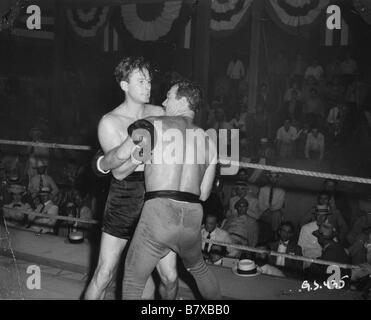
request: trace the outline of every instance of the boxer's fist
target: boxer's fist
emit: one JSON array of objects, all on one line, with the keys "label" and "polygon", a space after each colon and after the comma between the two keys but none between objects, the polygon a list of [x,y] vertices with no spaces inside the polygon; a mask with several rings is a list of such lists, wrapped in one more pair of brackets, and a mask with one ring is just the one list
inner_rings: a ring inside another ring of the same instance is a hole
[{"label": "boxer's fist", "polygon": [[107,176],[103,173],[98,170],[97,166],[97,162],[98,158],[104,155],[103,151],[100,149],[94,156],[91,162],[91,167],[96,176],[101,177]]},{"label": "boxer's fist", "polygon": [[154,138],[155,132],[154,125],[149,121],[144,119],[140,119],[131,124],[128,128],[128,134],[131,138],[135,144],[138,144],[142,146],[145,144],[145,145],[149,145],[151,150],[153,149],[154,145]]},{"label": "boxer's fist", "polygon": [[133,150],[132,155],[132,159],[134,156],[135,162],[146,163],[151,157],[151,151],[153,150],[155,142],[155,129],[153,124],[149,121],[144,119],[140,119],[131,124],[128,128],[128,134],[136,145],[136,146]]}]

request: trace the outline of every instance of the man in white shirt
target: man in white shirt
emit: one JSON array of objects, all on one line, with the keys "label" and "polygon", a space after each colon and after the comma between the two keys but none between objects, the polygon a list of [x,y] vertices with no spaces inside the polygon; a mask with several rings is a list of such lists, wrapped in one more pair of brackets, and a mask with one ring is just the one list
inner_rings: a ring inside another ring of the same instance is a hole
[{"label": "man in white shirt", "polygon": [[238,80],[242,79],[245,75],[245,69],[243,64],[240,59],[239,60],[236,54],[234,57],[229,63],[227,70],[227,75],[230,79],[234,80]]},{"label": "man in white shirt", "polygon": [[201,231],[202,241],[202,250],[205,258],[216,264],[222,257],[226,255],[230,255],[231,251],[229,248],[224,247],[210,244],[205,242],[206,239],[213,240],[221,242],[229,243],[233,243],[233,242],[227,231],[220,229],[217,225],[217,219],[216,215],[210,213],[206,214],[205,223],[202,227]]},{"label": "man in white shirt", "polygon": [[58,216],[59,208],[52,202],[51,197],[51,190],[47,187],[43,187],[38,195],[39,195],[41,202],[35,209],[35,213],[40,213],[45,214],[45,218],[37,216],[31,215],[28,216],[29,222],[29,228],[39,234],[49,233],[54,235],[54,227],[57,220],[53,219],[52,220],[52,216]]},{"label": "man in white shirt", "polygon": [[269,172],[268,174],[269,184],[260,188],[259,192],[258,203],[258,207],[260,214],[260,219],[270,225],[275,237],[277,237],[277,232],[281,224],[283,215],[283,209],[285,202],[285,190],[277,186],[279,181],[280,174],[275,172]]},{"label": "man in white shirt", "polygon": [[307,136],[307,138],[305,148],[305,155],[306,159],[322,160],[324,155],[325,147],[324,135],[323,134],[319,132],[318,128],[314,127],[313,127],[311,131]]},{"label": "man in white shirt", "polygon": [[59,191],[59,189],[52,177],[46,173],[47,166],[46,162],[42,161],[43,160],[38,160],[36,166],[37,174],[32,177],[29,182],[28,190],[30,191],[32,197],[34,198],[38,193],[41,189],[45,187],[50,189],[51,191],[52,197],[54,197]]},{"label": "man in white shirt", "polygon": [[299,136],[301,132],[298,133],[295,127],[291,126],[291,122],[288,118],[284,123],[284,126],[280,127],[277,132],[277,145],[279,152],[280,157],[285,158],[289,158],[293,156],[294,145],[296,140]]},{"label": "man in white shirt", "polygon": [[[318,240],[313,234],[314,231],[318,230],[320,225],[327,219],[330,214],[329,209],[327,205],[317,205],[315,214],[316,220],[306,224],[301,228],[298,241],[298,245],[302,248],[302,252],[304,257],[313,258],[315,259],[320,257],[322,253],[322,248],[318,242]],[[310,263],[306,262],[304,264],[304,268],[309,267]]]}]

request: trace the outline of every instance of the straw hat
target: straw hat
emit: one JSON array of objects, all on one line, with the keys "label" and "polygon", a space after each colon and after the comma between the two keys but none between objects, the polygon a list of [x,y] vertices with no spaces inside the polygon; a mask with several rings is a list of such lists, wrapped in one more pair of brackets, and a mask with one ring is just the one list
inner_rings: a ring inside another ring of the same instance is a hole
[{"label": "straw hat", "polygon": [[261,271],[257,269],[255,262],[253,260],[245,259],[241,259],[237,264],[232,267],[232,272],[237,275],[239,276],[246,277],[252,277],[261,274]]}]

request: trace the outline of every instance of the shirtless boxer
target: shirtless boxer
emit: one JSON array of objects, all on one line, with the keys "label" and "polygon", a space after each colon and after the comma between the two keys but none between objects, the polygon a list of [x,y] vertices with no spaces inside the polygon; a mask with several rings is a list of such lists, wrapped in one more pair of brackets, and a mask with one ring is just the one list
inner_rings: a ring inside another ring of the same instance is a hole
[{"label": "shirtless boxer", "polygon": [[[98,265],[85,293],[85,299],[104,299],[107,287],[111,282],[116,271],[119,259],[128,241],[133,235],[143,204],[144,189],[143,174],[143,166],[138,166],[137,162],[133,163],[130,159],[117,158],[115,150],[127,139],[127,129],[130,124],[139,119],[150,116],[164,115],[163,108],[145,104],[149,102],[151,87],[151,77],[149,64],[140,57],[128,57],[123,59],[115,69],[115,76],[120,87],[125,93],[125,101],[116,108],[102,117],[98,127],[98,138],[105,156],[98,157],[97,168],[101,173],[106,174],[112,169],[112,179],[104,213],[101,243]],[[171,253],[159,263],[157,269],[161,278],[160,291],[161,296],[166,299],[174,299],[177,293],[177,286],[176,257],[175,253]],[[146,299],[153,298],[154,288],[153,284],[149,280],[147,289],[142,296]],[[125,150],[125,146],[120,149]]]},{"label": "shirtless boxer", "polygon": [[[125,265],[123,292],[123,299],[140,299],[147,281],[158,262],[170,252],[174,251],[181,257],[186,268],[194,276],[200,292],[205,299],[221,299],[220,291],[216,278],[205,264],[201,250],[201,224],[203,216],[203,211],[200,202],[207,199],[211,191],[215,175],[217,156],[215,145],[205,132],[194,125],[193,120],[200,103],[200,91],[198,87],[190,82],[182,81],[172,86],[163,104],[166,110],[166,117],[151,117],[134,122],[127,130],[132,142],[144,150],[148,150],[147,145],[151,143],[152,153],[142,156],[147,159],[144,172],[146,190],[143,210],[127,254]],[[177,130],[183,139],[182,157],[179,162],[172,164],[167,160],[159,161],[166,153],[166,147],[174,141],[163,133],[168,129]],[[199,143],[199,139],[185,139],[187,130],[198,130],[206,144]],[[205,155],[205,161],[198,163],[198,155]],[[156,129],[156,123],[161,122],[163,130]],[[150,138],[142,133],[146,129],[150,134]]]}]

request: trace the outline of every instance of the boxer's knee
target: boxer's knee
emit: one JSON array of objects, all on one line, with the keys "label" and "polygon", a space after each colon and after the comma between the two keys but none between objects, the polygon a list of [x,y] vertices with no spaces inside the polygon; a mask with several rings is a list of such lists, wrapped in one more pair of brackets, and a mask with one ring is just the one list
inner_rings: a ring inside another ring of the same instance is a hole
[{"label": "boxer's knee", "polygon": [[166,271],[167,272],[160,275],[161,281],[165,286],[170,286],[175,284],[176,282],[177,284],[178,276],[176,269],[169,269]]}]

